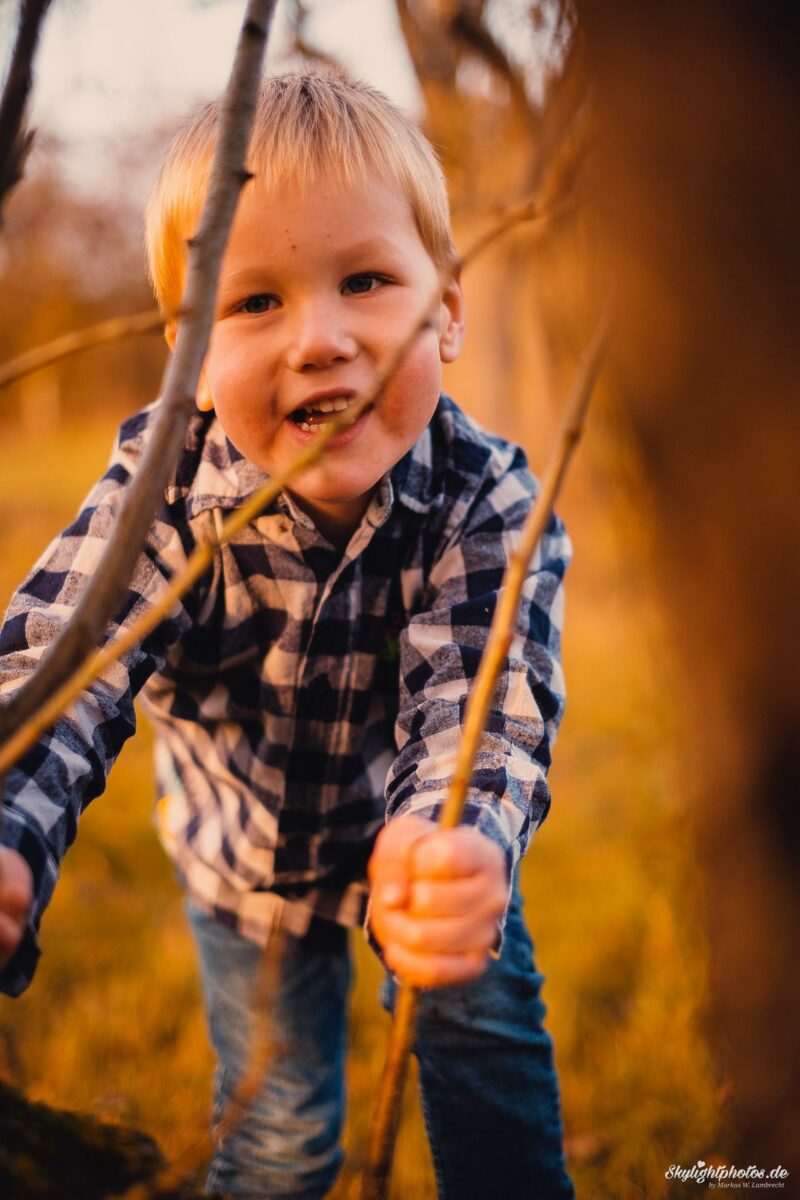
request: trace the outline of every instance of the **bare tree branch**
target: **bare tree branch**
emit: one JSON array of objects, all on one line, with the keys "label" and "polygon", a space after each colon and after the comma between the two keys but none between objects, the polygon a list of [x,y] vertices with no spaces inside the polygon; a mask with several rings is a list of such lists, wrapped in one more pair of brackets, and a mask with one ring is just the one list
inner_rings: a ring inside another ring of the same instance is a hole
[{"label": "bare tree branch", "polygon": [[524,80],[504,49],[490,32],[483,18],[483,4],[480,0],[477,4],[472,0],[461,0],[449,21],[449,31],[455,39],[479,54],[489,66],[507,82],[514,103],[524,116],[529,127],[537,130],[539,122],[531,104]]},{"label": "bare tree branch", "polygon": [[163,397],[143,459],[126,497],[113,534],[99,566],[69,622],[36,671],[0,712],[0,736],[6,736],[41,706],[60,682],[79,666],[97,644],[109,620],[123,600],[134,565],[183,442],[212,325],[219,267],[240,190],[246,180],[245,158],[265,48],[276,0],[249,0],[224,101],[208,194],[202,211],[199,228],[188,249],[188,276],[183,305],[187,316],[180,322],[176,347],[165,372]]},{"label": "bare tree branch", "polygon": [[[476,757],[501,670],[511,644],[519,601],[530,561],[547,526],[573,454],[581,436],[585,417],[605,352],[608,318],[605,312],[584,353],[565,410],[560,434],[554,447],[536,500],[523,528],[519,546],[509,562],[474,686],[469,694],[456,766],[439,824],[442,829],[454,828],[460,823]],[[359,1200],[383,1200],[388,1182],[400,1103],[415,1031],[420,990],[408,984],[401,984],[385,1067],[371,1129],[367,1164]]]},{"label": "bare tree branch", "polygon": [[[494,77],[505,82],[511,99],[508,130],[524,131],[531,150],[529,162],[521,161],[524,173],[520,189],[524,193],[538,193],[540,180],[549,169],[552,159],[561,152],[561,144],[586,110],[587,86],[583,40],[574,20],[572,0],[554,0],[556,22],[553,40],[559,47],[557,69],[548,75],[544,108],[539,110],[529,95],[523,71],[487,25],[485,0],[443,0],[438,5],[414,3],[410,0],[397,0],[398,16],[428,107],[428,131],[434,143],[447,148],[451,169],[464,174],[467,196],[483,163],[484,148],[473,127],[474,107],[457,102],[457,70],[471,56],[482,61]],[[531,13],[539,6],[530,4]]]},{"label": "bare tree branch", "polygon": [[42,23],[52,0],[22,0],[16,39],[0,104],[0,226],[2,222],[2,207],[8,193],[22,178],[25,161],[33,139],[33,131],[22,132],[26,105],[32,84],[32,65],[38,42]]},{"label": "bare tree branch", "polygon": [[289,21],[293,36],[293,47],[302,58],[314,63],[323,64],[337,71],[341,71],[342,67],[335,57],[326,53],[320,48],[312,44],[308,37],[307,30],[307,25],[309,17],[306,3],[302,0],[292,0]]},{"label": "bare tree branch", "polygon": [[163,331],[166,319],[156,308],[127,317],[120,317],[108,319],[82,330],[63,335],[46,344],[20,355],[0,366],[0,388],[6,387],[34,372],[58,361],[102,344],[117,342],[143,334]]},{"label": "bare tree branch", "polygon": [[463,270],[477,257],[514,227],[532,221],[549,222],[572,210],[576,205],[569,199],[544,209],[535,198],[529,198],[507,209],[485,233],[478,236],[460,261],[460,265]]},{"label": "bare tree branch", "polygon": [[251,1012],[258,1014],[259,1022],[251,1038],[251,1048],[242,1076],[213,1131],[215,1141],[221,1145],[232,1133],[256,1098],[270,1065],[285,1048],[285,1039],[281,1032],[275,1000],[279,990],[284,959],[290,936],[280,928],[280,920],[276,919],[260,958],[251,1001]]},{"label": "bare tree branch", "polygon": [[421,87],[427,92],[427,85],[431,79],[447,87],[454,87],[458,56],[452,39],[447,37],[443,21],[428,14],[420,12],[416,4],[409,4],[409,0],[397,0],[397,10],[400,23],[411,57],[416,67]]}]

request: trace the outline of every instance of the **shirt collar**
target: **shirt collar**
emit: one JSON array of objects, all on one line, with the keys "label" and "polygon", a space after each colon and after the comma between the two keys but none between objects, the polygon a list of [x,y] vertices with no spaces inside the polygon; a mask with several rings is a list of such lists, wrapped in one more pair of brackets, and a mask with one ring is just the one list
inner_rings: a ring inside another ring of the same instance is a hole
[{"label": "shirt collar", "polygon": [[193,420],[188,433],[185,451],[167,492],[167,499],[169,503],[180,497],[185,499],[188,517],[192,518],[204,511],[216,508],[231,509],[238,507],[263,485],[268,478],[264,471],[248,460],[233,446],[216,417],[199,414]]}]

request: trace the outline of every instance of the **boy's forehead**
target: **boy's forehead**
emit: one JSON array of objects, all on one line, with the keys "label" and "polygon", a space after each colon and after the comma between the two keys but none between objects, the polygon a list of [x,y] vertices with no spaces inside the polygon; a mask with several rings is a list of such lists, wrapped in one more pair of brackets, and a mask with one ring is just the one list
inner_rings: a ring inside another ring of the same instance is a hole
[{"label": "boy's forehead", "polygon": [[323,238],[336,245],[346,245],[354,250],[378,250],[392,245],[403,227],[416,226],[412,205],[397,181],[390,179],[341,179],[331,174],[319,174],[311,179],[298,178],[274,183],[255,176],[245,187],[237,214],[239,228],[245,236],[258,237],[262,229],[272,235],[283,233],[291,238],[297,236],[314,240]]},{"label": "boy's forehead", "polygon": [[338,164],[323,164],[311,173],[294,169],[288,164],[276,175],[269,171],[260,172],[256,169],[244,189],[243,197],[251,196],[256,203],[281,206],[297,201],[303,203],[310,201],[319,206],[344,204],[383,204],[389,208],[402,207],[412,209],[411,199],[398,179],[385,171],[345,169]]}]

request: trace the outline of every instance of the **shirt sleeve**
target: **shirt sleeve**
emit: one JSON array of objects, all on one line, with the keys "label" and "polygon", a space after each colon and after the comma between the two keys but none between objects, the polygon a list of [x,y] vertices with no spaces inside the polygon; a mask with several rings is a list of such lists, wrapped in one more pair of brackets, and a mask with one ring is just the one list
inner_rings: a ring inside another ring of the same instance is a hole
[{"label": "shirt sleeve", "polygon": [[[400,640],[400,704],[396,727],[397,755],[386,781],[387,819],[411,813],[435,820],[439,816],[453,774],[464,718],[467,696],[477,674],[506,566],[518,542],[539,485],[526,470],[510,471],[492,485],[485,485],[433,564],[428,579],[425,608],[412,617]],[[530,566],[519,605],[512,642],[500,676],[473,771],[464,818],[494,840],[505,852],[509,877],[550,807],[550,795],[546,777],[564,704],[564,683],[559,656],[563,608],[563,578],[572,550],[560,519],[553,516]]]},{"label": "shirt sleeve", "polygon": [[[163,665],[168,649],[192,623],[192,596],[177,604],[146,640],[100,676],[7,773],[4,784],[0,842],[20,851],[34,874],[34,899],[26,936],[0,976],[0,990],[15,996],[28,986],[39,956],[37,936],[41,916],[52,895],[63,857],[76,835],[78,817],[89,802],[103,791],[107,776],[125,741],[136,729],[133,699],[148,677]],[[69,619],[89,579],[97,569],[137,463],[138,454],[118,445],[105,475],[88,495],[75,521],[51,543],[12,598],[0,636],[0,702],[6,703],[32,672]],[[192,547],[188,528],[176,524],[162,507],[139,558],[123,606],[106,632],[104,642],[135,621],[160,593],[168,579],[182,566]]]}]

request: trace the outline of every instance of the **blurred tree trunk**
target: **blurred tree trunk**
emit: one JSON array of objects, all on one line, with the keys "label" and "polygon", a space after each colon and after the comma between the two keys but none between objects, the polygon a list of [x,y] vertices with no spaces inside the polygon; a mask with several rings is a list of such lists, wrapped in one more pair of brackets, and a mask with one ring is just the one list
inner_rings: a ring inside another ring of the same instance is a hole
[{"label": "blurred tree trunk", "polygon": [[[730,1089],[742,1160],[768,1169],[780,1163],[800,1175],[800,875],[800,651],[794,623],[800,610],[800,573],[796,568],[800,402],[797,319],[800,303],[800,55],[800,11],[787,0],[677,1],[666,6],[584,0],[505,5],[484,0],[398,0],[398,9],[428,105],[428,132],[442,152],[454,186],[456,220],[520,196],[559,139],[588,79],[595,121],[585,218],[560,229],[559,245],[498,257],[471,316],[480,342],[505,345],[515,319],[505,373],[525,373],[531,357],[515,303],[520,279],[534,275],[542,322],[538,353],[553,356],[538,374],[544,380],[580,343],[587,312],[612,277],[618,286],[618,337],[610,368],[613,389],[629,415],[649,488],[665,605],[670,611],[680,674],[670,682],[685,729],[685,775],[704,886],[711,953],[707,1027]],[[549,20],[562,29],[561,63],[538,109],[519,52],[526,34]],[[496,397],[479,401],[479,415],[496,429],[503,421]],[[581,259],[587,294],[563,261]],[[545,415],[531,393],[526,400],[538,430]]]},{"label": "blurred tree trunk", "polygon": [[579,0],[577,7],[594,87],[598,127],[592,208],[598,242],[619,285],[619,336],[612,370],[614,384],[630,415],[653,499],[666,605],[671,611],[680,668],[675,700],[686,719],[686,786],[695,808],[698,855],[704,874],[711,961],[708,1027],[730,1082],[742,1159],[768,1169],[780,1163],[800,1176],[800,874],[800,666],[796,623],[800,609],[797,520],[800,404],[797,315],[800,310],[800,74],[800,14],[794,5],[736,2],[658,6]]}]

